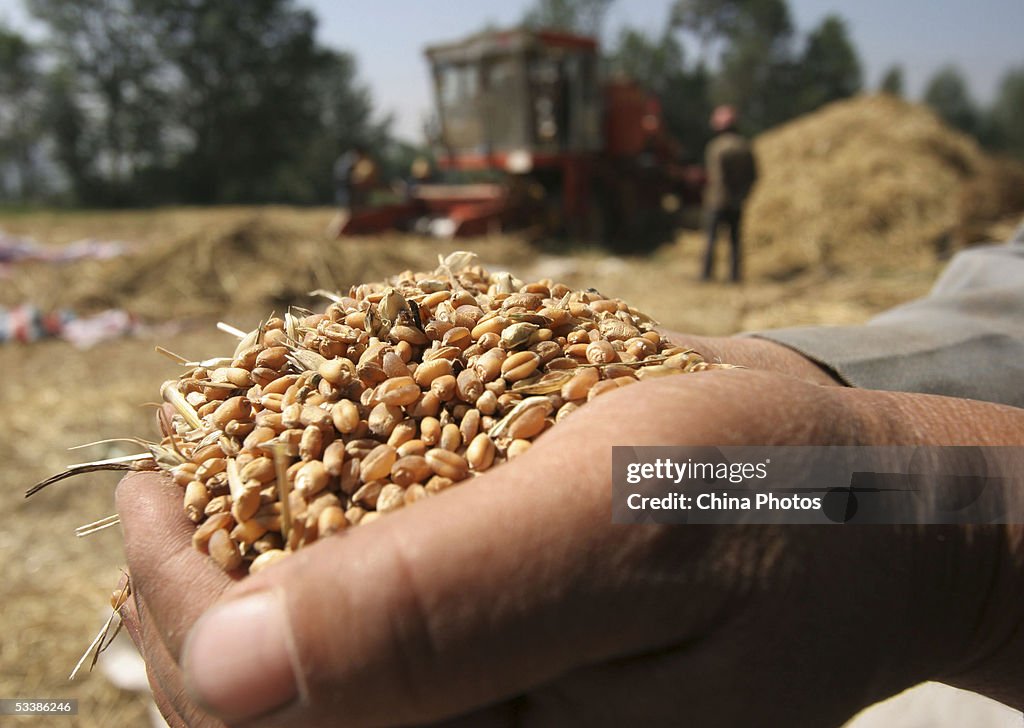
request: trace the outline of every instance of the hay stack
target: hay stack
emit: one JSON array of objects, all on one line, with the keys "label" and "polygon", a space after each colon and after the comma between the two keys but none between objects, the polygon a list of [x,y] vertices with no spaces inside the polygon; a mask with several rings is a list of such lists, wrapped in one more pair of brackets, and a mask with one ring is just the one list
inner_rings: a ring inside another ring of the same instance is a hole
[{"label": "hay stack", "polygon": [[[179,320],[192,317],[245,315],[311,303],[309,291],[318,288],[343,291],[362,280],[373,280],[404,268],[422,268],[435,262],[438,253],[451,248],[451,242],[397,235],[358,239],[324,240],[322,229],[302,221],[294,222],[274,211],[254,211],[221,219],[203,212],[208,221],[205,226],[142,244],[133,254],[107,260],[86,260],[63,266],[41,263],[26,263],[0,292],[0,307],[32,303],[44,310],[66,308],[83,315],[112,307],[123,308],[150,321]],[[480,241],[476,247],[491,260],[501,261],[504,266],[531,259],[530,251],[519,239],[499,237]]]},{"label": "hay stack", "polygon": [[996,165],[971,138],[949,128],[931,110],[884,94],[839,101],[759,136],[754,142],[762,176],[749,204],[746,228],[751,251],[751,269],[777,278],[816,267],[901,265],[944,247],[960,223],[964,186],[991,177]]}]

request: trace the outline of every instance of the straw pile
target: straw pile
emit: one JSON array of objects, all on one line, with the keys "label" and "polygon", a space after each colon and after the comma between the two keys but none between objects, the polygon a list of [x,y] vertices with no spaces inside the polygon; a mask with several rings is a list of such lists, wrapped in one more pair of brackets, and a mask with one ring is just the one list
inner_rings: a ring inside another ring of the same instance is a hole
[{"label": "straw pile", "polygon": [[[46,311],[62,307],[83,314],[110,308],[123,308],[151,322],[250,313],[311,303],[310,291],[317,288],[339,290],[358,282],[382,278],[397,269],[428,266],[436,256],[441,242],[384,235],[367,241],[326,239],[306,221],[292,222],[282,215],[257,212],[208,219],[206,227],[176,233],[140,244],[134,253],[109,260],[88,260],[68,265],[25,264],[0,294],[0,306],[33,303]],[[527,260],[529,253],[514,239],[494,239],[476,246],[484,252],[508,260]]]},{"label": "straw pile", "polygon": [[[974,140],[947,127],[931,110],[890,96],[876,95],[840,101],[759,136],[754,144],[762,175],[748,207],[746,230],[751,249],[751,270],[778,277],[817,267],[828,268],[899,263],[946,248],[957,231],[965,228],[965,220],[989,220],[1024,208],[1024,202],[1004,192],[1019,187],[1024,176],[1018,166],[994,161],[985,155]],[[952,243],[974,242],[966,238]]]}]

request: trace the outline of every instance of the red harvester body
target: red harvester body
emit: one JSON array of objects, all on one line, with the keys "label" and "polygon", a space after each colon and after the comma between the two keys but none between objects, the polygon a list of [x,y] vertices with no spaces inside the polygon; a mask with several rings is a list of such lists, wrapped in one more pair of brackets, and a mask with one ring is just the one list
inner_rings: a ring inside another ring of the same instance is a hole
[{"label": "red harvester body", "polygon": [[621,241],[671,229],[682,206],[698,202],[704,177],[700,166],[679,164],[682,147],[665,132],[659,101],[627,78],[600,79],[597,42],[592,38],[553,31],[519,29],[483,32],[454,43],[432,46],[426,50],[434,81],[438,124],[435,151],[437,168],[445,183],[412,183],[405,202],[353,212],[340,234],[365,234],[391,228],[413,227],[447,237],[475,235],[513,227],[534,227],[546,232]]}]

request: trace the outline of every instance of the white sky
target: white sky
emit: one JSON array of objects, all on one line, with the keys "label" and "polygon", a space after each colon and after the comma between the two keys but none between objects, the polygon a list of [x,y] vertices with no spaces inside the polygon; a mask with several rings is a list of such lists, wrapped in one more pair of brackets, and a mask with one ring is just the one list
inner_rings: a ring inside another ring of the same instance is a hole
[{"label": "white sky", "polygon": [[[875,88],[882,73],[895,62],[903,65],[909,96],[917,98],[930,75],[945,63],[955,63],[967,76],[977,101],[986,103],[992,100],[1001,75],[1007,68],[1024,65],[1024,0],[788,0],[799,31],[806,31],[831,12],[845,18],[864,67],[867,88]],[[532,3],[525,0],[295,0],[314,10],[320,19],[319,38],[322,44],[351,51],[358,59],[361,79],[370,86],[377,109],[394,115],[396,133],[408,139],[419,139],[422,121],[432,104],[423,48],[428,44],[456,39],[488,25],[514,25]],[[606,22],[605,36],[613,39],[624,24],[660,34],[672,0],[616,0]],[[20,0],[0,0],[0,19],[24,29],[28,22]]]}]

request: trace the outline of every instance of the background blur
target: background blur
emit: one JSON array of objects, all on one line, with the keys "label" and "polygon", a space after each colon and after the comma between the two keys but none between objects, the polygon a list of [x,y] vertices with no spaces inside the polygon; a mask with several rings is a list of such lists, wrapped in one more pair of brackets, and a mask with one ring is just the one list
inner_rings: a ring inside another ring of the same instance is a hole
[{"label": "background blur", "polygon": [[536,0],[430,3],[396,0],[368,4],[277,0],[258,2],[160,2],[156,0],[3,0],[0,4],[0,148],[0,199],[10,202],[115,206],[194,203],[308,203],[331,202],[330,161],[360,140],[373,147],[390,174],[397,174],[424,140],[423,128],[431,124],[433,100],[422,47],[488,28],[520,24],[570,29],[600,38],[608,72],[623,71],[660,96],[669,130],[698,158],[708,137],[707,117],[714,102],[737,103],[746,133],[757,134],[841,98],[881,90],[929,105],[952,127],[977,139],[986,149],[1024,157],[1024,131],[1016,114],[1024,98],[1024,66],[1013,30],[1024,25],[1024,6],[1014,0],[935,3],[917,0],[893,4],[874,0],[849,7],[832,0]]},{"label": "background blur", "polygon": [[[621,297],[673,329],[720,335],[773,326],[861,323],[885,308],[924,294],[951,254],[972,244],[1007,239],[1024,215],[1024,53],[1010,34],[1024,26],[1024,5],[1018,1],[847,3],[806,0],[540,0],[431,3],[394,0],[370,4],[289,1],[27,0],[0,2],[0,461],[5,464],[0,506],[12,519],[0,530],[1,606],[6,629],[0,640],[0,697],[78,697],[80,726],[142,725],[147,719],[146,696],[116,687],[98,671],[70,684],[65,678],[100,626],[123,559],[117,528],[76,540],[74,528],[112,513],[116,474],[96,474],[61,483],[25,502],[24,489],[68,464],[134,452],[132,444],[112,443],[70,453],[65,448],[106,438],[149,436],[160,383],[178,373],[175,363],[153,352],[158,344],[192,360],[221,355],[235,344],[213,326],[220,319],[245,330],[288,305],[318,306],[309,290],[342,289],[404,270],[433,268],[439,253],[475,249],[489,266],[532,280],[547,277]],[[698,282],[703,234],[683,226],[642,254],[630,254],[628,239],[609,249],[588,240],[565,241],[508,232],[455,242],[397,232],[339,239],[327,233],[335,216],[332,170],[337,155],[362,143],[380,166],[378,197],[388,197],[417,156],[432,156],[432,85],[422,54],[424,45],[518,24],[575,31],[601,39],[602,75],[626,74],[659,98],[665,123],[686,161],[701,161],[712,106],[725,102],[739,106],[742,130],[753,137],[761,174],[746,216],[747,279],[741,286]],[[967,725],[1019,725],[1020,717],[983,701],[967,719],[931,696],[916,702],[917,719],[888,715],[884,725],[940,725],[928,709]]]}]

